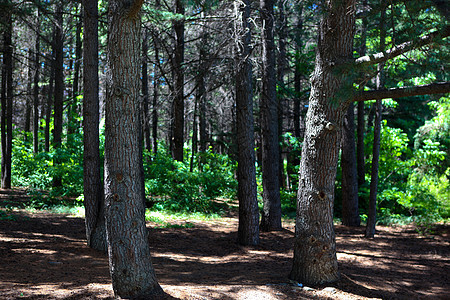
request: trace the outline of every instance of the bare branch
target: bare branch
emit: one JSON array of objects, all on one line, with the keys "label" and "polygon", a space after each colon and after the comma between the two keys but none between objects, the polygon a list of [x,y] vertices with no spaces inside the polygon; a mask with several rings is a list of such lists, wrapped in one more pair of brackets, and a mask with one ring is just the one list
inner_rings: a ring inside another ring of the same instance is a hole
[{"label": "bare branch", "polygon": [[450,82],[441,82],[425,85],[404,87],[387,89],[367,91],[361,91],[356,93],[352,101],[358,102],[390,98],[399,98],[404,97],[424,95],[431,94],[441,94],[450,92]]}]

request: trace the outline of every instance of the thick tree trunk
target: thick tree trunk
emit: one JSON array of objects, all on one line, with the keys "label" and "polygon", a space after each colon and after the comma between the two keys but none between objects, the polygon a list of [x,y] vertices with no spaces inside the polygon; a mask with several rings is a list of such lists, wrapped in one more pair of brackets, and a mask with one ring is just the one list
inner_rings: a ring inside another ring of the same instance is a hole
[{"label": "thick tree trunk", "polygon": [[253,105],[252,80],[252,67],[250,59],[250,53],[251,31],[249,22],[250,12],[250,0],[246,0],[242,3],[239,1],[235,1],[236,20],[237,27],[235,31],[239,33],[239,42],[236,48],[237,53],[236,58],[236,97],[238,160],[238,189],[239,213],[238,242],[243,245],[255,245],[259,244],[259,212],[257,198],[254,134]]},{"label": "thick tree trunk", "polygon": [[33,149],[34,153],[39,153],[39,83],[40,61],[40,54],[41,56],[40,49],[40,18],[39,7],[37,10],[36,39],[35,43],[34,68],[33,93]]},{"label": "thick tree trunk", "polygon": [[13,55],[12,34],[13,24],[11,8],[8,8],[4,16],[5,25],[4,26],[3,57],[2,84],[2,92],[1,135],[2,135],[1,144],[2,155],[1,156],[1,187],[4,189],[11,189],[11,184],[12,136],[12,117],[13,95]]},{"label": "thick tree trunk", "polygon": [[[376,216],[377,197],[378,181],[379,158],[380,154],[381,129],[382,107],[382,99],[378,99],[375,105],[376,109],[375,114],[374,135],[373,148],[372,163],[371,178],[369,199],[368,218],[366,226],[365,237],[368,238],[373,238],[375,234]],[[379,26],[380,32],[380,51],[385,51],[385,46],[386,30],[385,26],[386,10],[386,0],[381,0],[381,13]],[[378,72],[376,80],[376,89],[383,89],[385,80],[384,75],[384,64],[378,64]]]},{"label": "thick tree trunk", "polygon": [[355,137],[354,114],[354,106],[352,102],[349,106],[345,117],[343,129],[342,150],[341,158],[342,176],[342,224],[348,226],[354,226],[356,227],[360,225],[360,221],[358,203],[358,190],[357,167],[356,160]]},{"label": "thick tree trunk", "polygon": [[351,59],[353,46],[355,11],[355,0],[335,0],[323,2],[322,12],[323,18],[320,24],[318,46],[316,57],[315,69],[311,79],[312,86],[308,112],[306,118],[306,131],[302,150],[297,208],[296,228],[294,250],[294,259],[290,278],[299,282],[312,285],[336,281],[339,278],[333,222],[334,189],[339,150],[342,135],[341,131],[347,106],[351,99],[352,82],[348,80],[348,71],[338,70],[338,63],[343,59]]},{"label": "thick tree trunk", "polygon": [[[54,119],[53,142],[53,146],[56,153],[54,159],[54,165],[56,166],[60,164],[60,151],[62,144],[63,114],[64,83],[63,48],[64,41],[63,36],[63,15],[62,2],[58,2],[56,5],[55,26],[55,41],[54,45],[55,53],[55,79],[54,102]],[[58,187],[62,186],[62,179],[60,174],[56,174],[53,179],[53,186]]]},{"label": "thick tree trunk", "polygon": [[264,207],[261,222],[261,230],[265,231],[282,230],[281,217],[280,186],[279,183],[279,148],[278,125],[278,111],[276,95],[275,59],[274,26],[273,0],[260,0],[260,11],[263,24],[262,41],[263,48],[262,59],[262,82],[261,107],[261,123],[262,145],[262,169],[263,201]]},{"label": "thick tree trunk", "polygon": [[[184,71],[183,67],[184,59],[184,20],[178,20],[173,22],[173,25],[176,38],[174,56],[174,93],[175,93],[173,109],[173,133],[172,156],[175,160],[183,161],[184,131]],[[178,14],[184,15],[184,3],[180,0],[175,0],[175,12]]]},{"label": "thick tree trunk", "polygon": [[83,167],[84,175],[83,179],[84,187],[84,192],[85,218],[87,243],[89,247],[105,252],[107,251],[106,234],[104,207],[103,183],[101,179],[100,166],[101,168],[99,144],[99,99],[98,50],[98,5],[97,1],[87,0],[83,0],[84,28],[84,37],[85,41],[83,51],[83,64],[84,68],[83,85],[84,92],[83,99],[83,126],[84,162]]},{"label": "thick tree trunk", "polygon": [[142,151],[140,118],[139,103],[141,54],[140,45],[140,11],[143,1],[137,0],[132,2],[123,0],[109,1],[108,24],[109,29],[108,42],[108,63],[109,71],[107,85],[107,90],[105,132],[105,180],[106,220],[108,249],[110,268],[114,292],[117,297],[137,299],[153,299],[162,297],[163,293],[157,281],[152,264],[148,239],[148,233],[145,223],[144,191],[142,183]]}]

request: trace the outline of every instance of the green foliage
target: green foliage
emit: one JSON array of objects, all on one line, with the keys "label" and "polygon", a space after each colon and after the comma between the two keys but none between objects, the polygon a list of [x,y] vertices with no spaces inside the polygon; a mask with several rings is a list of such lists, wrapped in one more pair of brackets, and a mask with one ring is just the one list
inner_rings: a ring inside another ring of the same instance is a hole
[{"label": "green foliage", "polygon": [[173,160],[166,148],[161,145],[160,150],[155,156],[151,157],[149,153],[145,152],[145,182],[146,194],[151,195],[155,209],[177,211],[202,212],[213,212],[220,211],[221,208],[210,200],[222,196],[234,197],[237,185],[234,175],[236,163],[232,161],[225,155],[216,154],[209,150],[204,153],[200,153],[195,156],[194,163],[196,167],[191,172],[188,162],[180,162]]}]

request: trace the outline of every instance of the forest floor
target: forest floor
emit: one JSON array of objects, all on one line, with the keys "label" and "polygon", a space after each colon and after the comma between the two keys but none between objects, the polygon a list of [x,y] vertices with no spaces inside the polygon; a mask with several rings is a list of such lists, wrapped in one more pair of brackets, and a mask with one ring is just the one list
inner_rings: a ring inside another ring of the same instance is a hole
[{"label": "forest floor", "polygon": [[[341,281],[331,285],[318,287],[295,287],[287,278],[291,266],[294,229],[294,222],[284,222],[284,231],[261,233],[261,245],[253,247],[244,247],[236,244],[238,222],[234,213],[226,218],[206,221],[188,220],[194,226],[190,228],[181,226],[187,221],[174,221],[172,228],[159,228],[157,224],[148,223],[151,250],[158,281],[171,299],[377,299],[450,299],[450,225],[438,225],[430,235],[419,235],[413,226],[377,227],[377,237],[369,240],[363,238],[364,229],[336,225],[337,254],[341,276]],[[107,255],[86,247],[84,219],[62,214],[54,214],[43,211],[31,212],[19,209],[7,210],[4,205],[28,200],[22,191],[17,189],[12,191],[0,190],[0,234],[0,299],[113,299],[113,294],[109,273]]]}]

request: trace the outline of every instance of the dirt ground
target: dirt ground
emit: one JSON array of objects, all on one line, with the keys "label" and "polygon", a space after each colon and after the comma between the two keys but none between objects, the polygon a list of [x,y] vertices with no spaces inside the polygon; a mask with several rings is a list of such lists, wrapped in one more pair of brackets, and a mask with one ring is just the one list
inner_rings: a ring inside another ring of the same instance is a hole
[{"label": "dirt ground", "polygon": [[[378,227],[377,237],[371,241],[362,238],[364,229],[336,226],[337,248],[341,280],[333,285],[312,288],[294,286],[287,278],[291,266],[294,225],[286,222],[284,231],[261,234],[261,245],[254,247],[244,247],[236,244],[238,222],[234,216],[225,219],[208,221],[188,221],[194,224],[194,228],[157,228],[156,224],[148,223],[153,262],[159,282],[170,299],[375,299],[450,299],[450,225],[440,225],[432,235],[420,236],[412,226]],[[0,220],[0,299],[114,299],[109,274],[107,257],[103,253],[87,248],[85,241],[84,219],[66,215],[38,212],[33,214],[20,210],[6,212],[5,207],[0,209],[14,220]],[[0,207],[4,207],[8,201],[24,200],[21,191],[0,191]],[[177,221],[179,225],[185,221]]]}]

